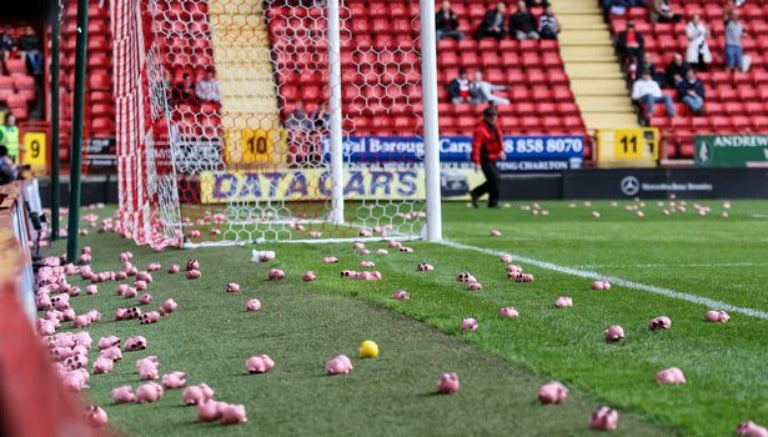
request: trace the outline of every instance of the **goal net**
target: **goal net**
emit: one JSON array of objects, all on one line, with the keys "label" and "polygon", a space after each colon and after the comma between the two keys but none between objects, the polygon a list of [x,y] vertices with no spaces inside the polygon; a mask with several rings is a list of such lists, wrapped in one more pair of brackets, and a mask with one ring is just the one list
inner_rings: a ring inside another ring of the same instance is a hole
[{"label": "goal net", "polygon": [[148,0],[115,0],[112,4],[121,232],[124,236],[154,247],[319,239],[370,238],[420,238],[424,224],[426,191],[424,163],[419,0]]}]

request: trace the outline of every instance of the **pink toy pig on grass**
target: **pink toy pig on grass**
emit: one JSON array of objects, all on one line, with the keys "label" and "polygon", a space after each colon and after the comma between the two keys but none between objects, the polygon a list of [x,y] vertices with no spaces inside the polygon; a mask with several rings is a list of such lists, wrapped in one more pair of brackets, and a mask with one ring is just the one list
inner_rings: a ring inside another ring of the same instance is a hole
[{"label": "pink toy pig on grass", "polygon": [[437,388],[437,392],[441,394],[453,394],[457,392],[460,388],[460,384],[459,379],[456,373],[443,373],[438,381]]},{"label": "pink toy pig on grass", "polygon": [[504,307],[500,309],[499,313],[501,317],[511,318],[515,318],[519,316],[519,312],[513,307]]},{"label": "pink toy pig on grass", "polygon": [[95,405],[90,405],[85,413],[85,416],[90,425],[94,427],[101,427],[108,423],[108,416],[106,412],[100,407]]},{"label": "pink toy pig on grass", "polygon": [[541,387],[538,393],[538,398],[541,404],[558,404],[562,402],[567,398],[568,390],[564,385],[557,381],[553,381],[546,384]]},{"label": "pink toy pig on grass", "polygon": [[599,406],[592,414],[590,418],[589,425],[590,428],[596,430],[614,430],[617,428],[619,416],[617,411],[607,406]]},{"label": "pink toy pig on grass", "polygon": [[465,331],[473,331],[477,329],[478,325],[477,321],[473,318],[466,318],[462,320],[461,328]]},{"label": "pink toy pig on grass", "polygon": [[573,301],[571,297],[561,296],[555,302],[555,307],[560,309],[563,308],[569,308],[573,306]]},{"label": "pink toy pig on grass", "polygon": [[130,385],[125,385],[112,390],[112,396],[115,403],[124,403],[135,402],[136,398]]},{"label": "pink toy pig on grass", "polygon": [[285,274],[284,271],[279,269],[273,268],[268,271],[268,279],[271,280],[281,280],[285,278]]},{"label": "pink toy pig on grass", "polygon": [[711,310],[706,313],[706,320],[710,322],[714,322],[725,323],[729,321],[730,317],[725,311],[719,311]]},{"label": "pink toy pig on grass", "polygon": [[750,421],[740,423],[736,430],[736,434],[739,435],[751,437],[768,437],[768,429]]},{"label": "pink toy pig on grass", "polygon": [[680,369],[676,367],[672,367],[661,371],[656,374],[656,381],[661,384],[679,385],[687,383],[683,373]]},{"label": "pink toy pig on grass", "polygon": [[221,416],[221,423],[224,425],[239,424],[247,422],[247,419],[245,407],[242,405],[237,405],[229,404],[220,407]]},{"label": "pink toy pig on grass", "polygon": [[198,421],[203,422],[209,422],[218,421],[221,417],[221,409],[222,405],[218,402],[210,400],[198,403]]},{"label": "pink toy pig on grass", "polygon": [[474,281],[473,282],[469,282],[467,285],[467,290],[472,291],[479,291],[483,289],[483,287],[481,283]]},{"label": "pink toy pig on grass", "polygon": [[604,333],[604,337],[606,342],[616,342],[621,341],[624,337],[624,332],[623,328],[619,325],[614,325],[606,329]]},{"label": "pink toy pig on grass", "polygon": [[668,317],[664,316],[660,316],[651,320],[648,325],[649,329],[653,331],[661,329],[665,330],[671,328],[671,321]]},{"label": "pink toy pig on grass", "polygon": [[234,282],[228,282],[226,286],[226,292],[229,293],[235,293],[240,291],[240,285]]},{"label": "pink toy pig on grass", "polygon": [[175,371],[170,373],[163,375],[162,380],[162,384],[164,388],[169,389],[177,389],[182,387],[186,385],[186,373],[178,371]]},{"label": "pink toy pig on grass", "polygon": [[246,371],[252,374],[257,373],[264,373],[268,372],[274,368],[275,364],[273,360],[267,355],[262,355],[258,356],[250,357],[245,363]]},{"label": "pink toy pig on grass", "polygon": [[393,298],[396,300],[408,300],[411,298],[410,297],[407,291],[405,290],[400,289],[395,292]]},{"label": "pink toy pig on grass", "polygon": [[326,370],[329,375],[333,375],[348,374],[353,368],[352,364],[349,358],[345,355],[339,355],[329,360],[326,364]]},{"label": "pink toy pig on grass", "polygon": [[245,305],[246,311],[250,312],[257,311],[261,309],[261,304],[259,300],[257,299],[251,299],[247,301]]},{"label": "pink toy pig on grass", "polygon": [[302,280],[308,282],[316,280],[316,276],[314,272],[312,271],[305,271],[302,276]]}]

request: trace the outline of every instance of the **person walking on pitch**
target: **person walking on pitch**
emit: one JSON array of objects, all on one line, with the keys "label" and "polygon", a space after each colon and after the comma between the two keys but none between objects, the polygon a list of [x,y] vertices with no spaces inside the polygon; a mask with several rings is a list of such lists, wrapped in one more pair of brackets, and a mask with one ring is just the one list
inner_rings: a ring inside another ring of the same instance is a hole
[{"label": "person walking on pitch", "polygon": [[503,146],[503,135],[501,129],[497,123],[497,111],[492,105],[483,110],[483,120],[479,122],[473,133],[472,154],[472,161],[475,166],[475,172],[482,170],[486,180],[483,184],[473,189],[470,193],[472,205],[477,209],[479,198],[488,193],[488,208],[497,208],[500,195],[500,175],[496,164],[497,160],[505,160],[506,156]]}]

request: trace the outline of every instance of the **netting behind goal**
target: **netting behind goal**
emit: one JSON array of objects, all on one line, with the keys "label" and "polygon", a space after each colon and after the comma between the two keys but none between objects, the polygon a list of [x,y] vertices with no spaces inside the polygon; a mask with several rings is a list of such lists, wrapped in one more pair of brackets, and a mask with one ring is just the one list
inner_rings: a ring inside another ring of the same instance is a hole
[{"label": "netting behind goal", "polygon": [[[390,2],[348,0],[339,6],[339,51],[334,50],[334,39],[329,31],[329,8],[325,0],[115,0],[112,5],[122,232],[142,244],[161,246],[211,242],[215,243],[388,236],[419,237],[423,226],[425,190],[422,141],[422,100],[418,0],[397,0]],[[338,157],[344,166],[335,169],[343,178],[333,178],[334,111],[339,109],[342,144]],[[335,59],[339,68],[338,83],[331,80]],[[334,183],[338,184],[343,197],[334,202]],[[343,222],[333,216],[343,208]]]}]

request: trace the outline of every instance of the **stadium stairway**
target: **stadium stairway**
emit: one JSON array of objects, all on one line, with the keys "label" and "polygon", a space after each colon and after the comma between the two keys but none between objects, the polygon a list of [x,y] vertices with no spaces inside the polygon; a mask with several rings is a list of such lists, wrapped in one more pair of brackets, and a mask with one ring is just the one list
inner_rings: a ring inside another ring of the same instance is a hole
[{"label": "stadium stairway", "polygon": [[628,97],[627,88],[614,54],[609,29],[603,20],[602,13],[594,0],[553,0],[552,4],[563,29],[559,36],[560,50],[566,72],[571,82],[571,88],[588,130],[639,127],[636,114]]},{"label": "stadium stairway", "polygon": [[[215,65],[221,89],[221,121],[225,136],[229,137],[227,144],[239,144],[243,128],[253,131],[263,129],[271,133],[273,142],[278,142],[280,138],[279,129],[273,129],[280,125],[276,91],[270,56],[270,42],[264,18],[263,2],[259,0],[244,0],[237,2],[218,0],[209,0],[208,5]],[[231,162],[239,162],[243,161],[242,148],[229,148],[227,159]]]}]

